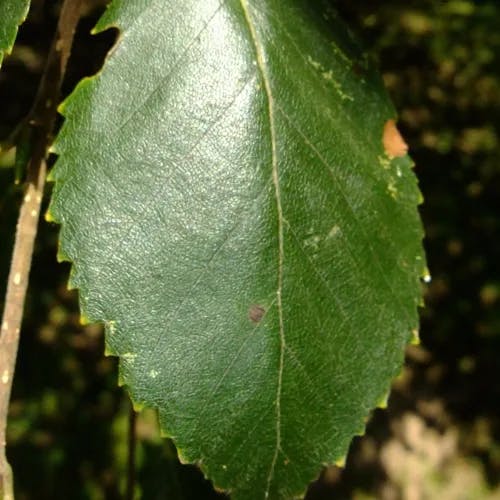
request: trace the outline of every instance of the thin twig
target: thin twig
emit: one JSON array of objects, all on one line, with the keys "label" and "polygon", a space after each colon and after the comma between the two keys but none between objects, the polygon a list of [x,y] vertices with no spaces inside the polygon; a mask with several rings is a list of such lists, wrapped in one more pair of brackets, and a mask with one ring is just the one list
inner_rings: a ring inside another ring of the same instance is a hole
[{"label": "thin twig", "polygon": [[25,191],[18,220],[14,247],[8,280],[6,296],[0,333],[0,499],[13,500],[13,482],[12,473],[6,457],[6,429],[9,403],[19,341],[20,330],[31,263],[46,175],[46,157],[51,141],[56,118],[61,86],[73,42],[74,32],[80,16],[82,0],[64,0],[61,10],[56,33],[54,37],[45,68],[33,106],[24,125],[32,129],[32,156],[28,165]]}]

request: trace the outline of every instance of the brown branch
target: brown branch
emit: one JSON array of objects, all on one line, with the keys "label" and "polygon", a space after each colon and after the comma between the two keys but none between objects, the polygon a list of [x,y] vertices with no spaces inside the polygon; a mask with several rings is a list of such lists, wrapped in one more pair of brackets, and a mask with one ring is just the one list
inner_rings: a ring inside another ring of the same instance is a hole
[{"label": "brown branch", "polygon": [[5,303],[0,333],[0,500],[13,500],[13,482],[12,473],[6,457],[6,430],[9,403],[19,341],[20,330],[31,263],[46,175],[46,158],[51,141],[56,118],[61,86],[73,42],[74,32],[79,19],[82,0],[64,0],[61,10],[56,33],[54,37],[45,68],[34,104],[24,124],[29,130],[32,141],[32,156],[28,165],[26,185],[17,225],[15,241],[8,281]]}]

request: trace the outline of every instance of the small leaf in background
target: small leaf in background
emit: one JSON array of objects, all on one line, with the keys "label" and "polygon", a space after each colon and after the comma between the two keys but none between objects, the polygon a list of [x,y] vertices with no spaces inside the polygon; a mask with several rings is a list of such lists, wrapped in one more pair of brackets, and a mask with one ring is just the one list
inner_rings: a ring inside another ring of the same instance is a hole
[{"label": "small leaf in background", "polygon": [[419,194],[409,157],[384,151],[384,125],[396,117],[378,76],[341,22],[317,3],[297,0],[176,0],[169,2],[138,0],[112,3],[96,30],[118,25],[122,35],[99,76],[82,81],[62,108],[66,121],[53,149],[60,157],[51,175],[55,183],[48,219],[61,223],[60,258],[74,262],[70,285],[79,288],[82,313],[85,319],[106,324],[108,352],[120,357],[120,376],[137,405],[158,408],[163,432],[172,437],[183,460],[198,463],[210,479],[237,499],[287,499],[301,494],[323,465],[343,460],[353,435],[362,433],[369,411],[384,400],[391,382],[401,369],[404,348],[418,324],[419,278],[425,267],[418,210]]},{"label": "small leaf in background", "polygon": [[18,27],[24,20],[28,12],[30,1],[28,0],[0,0],[0,66],[1,66],[4,54],[9,53],[11,50],[17,34]]}]

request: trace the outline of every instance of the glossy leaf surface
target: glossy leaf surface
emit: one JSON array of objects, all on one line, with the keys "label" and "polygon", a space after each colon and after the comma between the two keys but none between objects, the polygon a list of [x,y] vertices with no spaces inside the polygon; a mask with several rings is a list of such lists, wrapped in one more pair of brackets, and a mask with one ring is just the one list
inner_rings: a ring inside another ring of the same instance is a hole
[{"label": "glossy leaf surface", "polygon": [[88,320],[106,323],[108,353],[120,356],[120,376],[137,404],[158,407],[163,431],[174,439],[183,460],[198,462],[217,487],[230,490],[234,499],[290,498],[301,494],[323,465],[342,459],[354,434],[363,432],[366,415],[381,401],[401,367],[404,347],[417,327],[417,305],[420,299],[419,277],[424,269],[416,183],[408,156],[391,157],[384,149],[383,133],[395,113],[375,72],[341,23],[316,2],[293,0],[139,0],[113,2],[96,29],[118,26],[122,35],[99,76],[83,81],[61,109],[67,119],[54,148],[60,157],[52,174],[55,186],[48,218],[61,223],[60,258],[74,262],[70,285],[79,288],[82,312]]}]

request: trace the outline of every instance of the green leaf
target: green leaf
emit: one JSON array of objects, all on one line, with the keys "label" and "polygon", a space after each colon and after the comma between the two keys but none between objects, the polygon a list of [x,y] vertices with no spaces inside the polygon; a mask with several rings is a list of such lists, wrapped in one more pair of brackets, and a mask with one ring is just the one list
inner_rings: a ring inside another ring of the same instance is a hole
[{"label": "green leaf", "polygon": [[14,43],[17,33],[18,27],[25,19],[28,12],[30,1],[28,0],[0,0],[0,66],[1,66],[4,54],[10,52]]},{"label": "green leaf", "polygon": [[56,181],[48,218],[62,224],[59,257],[74,262],[70,285],[79,288],[82,313],[87,320],[106,324],[108,353],[120,356],[120,377],[136,403],[158,408],[163,432],[174,439],[183,460],[197,462],[218,487],[230,490],[234,499],[289,498],[301,494],[323,465],[343,459],[354,434],[362,433],[369,411],[384,399],[393,378],[400,372],[404,348],[418,324],[419,277],[424,271],[421,227],[416,206],[421,200],[408,156],[390,158],[383,145],[384,127],[395,114],[378,76],[339,20],[319,9],[319,2],[292,0],[140,0],[113,2],[96,29],[118,26],[122,35],[99,76],[83,81],[62,108],[66,120],[54,149],[60,156],[51,177]]}]

